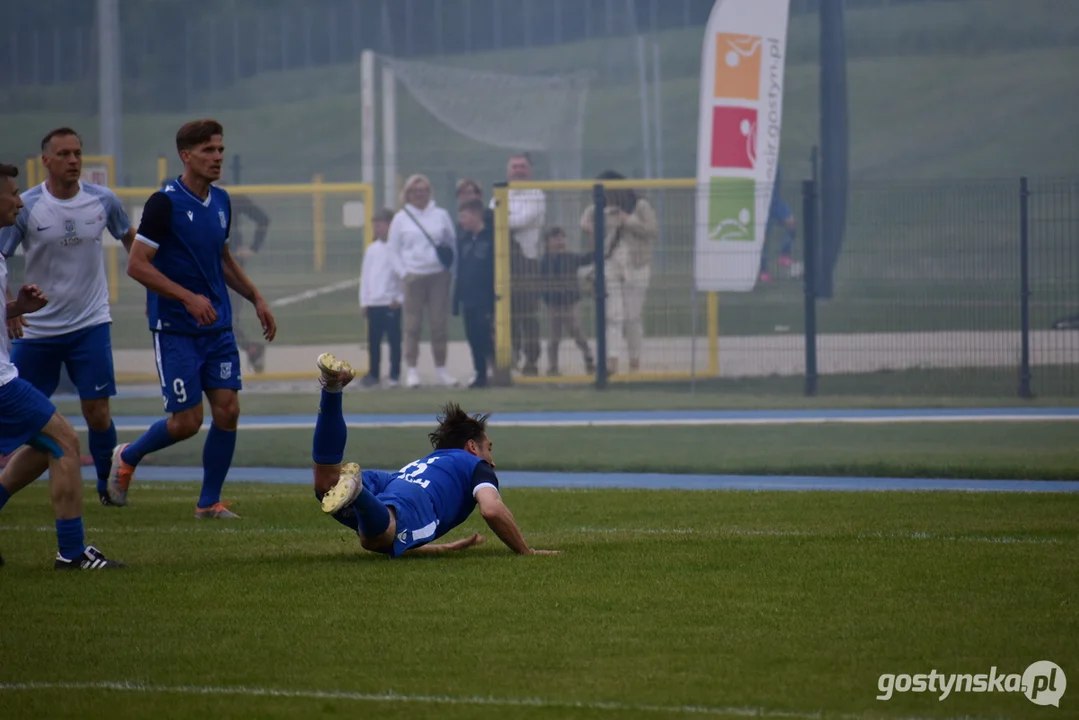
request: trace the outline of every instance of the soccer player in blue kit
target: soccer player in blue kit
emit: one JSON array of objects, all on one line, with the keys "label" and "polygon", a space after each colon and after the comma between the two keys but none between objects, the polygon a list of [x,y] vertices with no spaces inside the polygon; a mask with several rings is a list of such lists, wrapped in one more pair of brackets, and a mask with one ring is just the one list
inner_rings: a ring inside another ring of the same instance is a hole
[{"label": "soccer player in blue kit", "polygon": [[176,144],[185,172],[147,200],[128,264],[128,275],[147,288],[147,309],[167,418],[157,422],[133,443],[117,445],[113,452],[108,487],[110,500],[124,506],[136,466],[143,457],[194,436],[203,424],[202,393],[207,394],[213,418],[203,450],[203,484],[194,514],[201,519],[238,519],[221,500],[221,491],[234,454],[239,413],[240,360],[232,325],[229,287],[254,305],[266,339],[272,342],[276,333],[275,321],[267,303],[229,252],[229,232],[232,214],[229,193],[212,185],[221,175],[224,150],[222,125],[210,119],[187,122],[177,133]]},{"label": "soccer player in blue kit", "polygon": [[476,506],[492,531],[516,554],[555,554],[559,551],[532,549],[526,542],[509,508],[502,502],[492,456],[492,444],[486,433],[487,416],[469,416],[455,403],[446,404],[437,429],[428,436],[435,451],[393,473],[361,469],[355,462],[341,465],[348,433],[342,412],[342,389],[354,378],[353,368],[328,353],[317,359],[323,387],[313,440],[314,488],[324,511],[358,534],[362,548],[394,558],[407,553],[435,553],[462,550],[485,541],[477,534],[448,544],[431,543],[465,521]]},{"label": "soccer player in blue kit", "polygon": [[[0,335],[0,453],[12,455],[0,474],[0,511],[13,495],[49,471],[50,497],[54,509],[58,551],[53,567],[59,570],[93,570],[123,567],[122,563],[107,558],[94,547],[86,545],[82,517],[82,485],[78,434],[47,397],[19,375],[19,371],[9,359],[7,333]],[[0,254],[0,328],[5,328],[8,319],[41,310],[49,305],[47,296],[36,285],[23,285],[13,301],[7,301],[7,263]],[[0,228],[12,227],[23,204],[14,179],[19,174],[14,166],[0,164]]]},{"label": "soccer player in blue kit", "polygon": [[106,229],[129,250],[136,235],[118,198],[109,188],[82,181],[82,140],[72,128],[63,127],[50,131],[41,142],[42,162],[48,176],[44,182],[22,194],[24,206],[14,226],[0,230],[0,252],[10,258],[21,243],[26,253],[26,283],[40,287],[50,300],[43,309],[8,322],[8,332],[14,341],[11,360],[23,378],[48,398],[57,390],[63,365],[78,389],[82,412],[88,426],[89,448],[98,476],[97,492],[103,505],[111,505],[106,489],[117,433],[111,417],[109,398],[116,394],[110,331],[111,321],[102,239]]}]

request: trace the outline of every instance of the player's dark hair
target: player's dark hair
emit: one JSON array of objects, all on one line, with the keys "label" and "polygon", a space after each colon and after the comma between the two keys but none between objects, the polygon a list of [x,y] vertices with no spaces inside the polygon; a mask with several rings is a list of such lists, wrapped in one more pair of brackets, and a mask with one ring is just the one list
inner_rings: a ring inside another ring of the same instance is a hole
[{"label": "player's dark hair", "polygon": [[19,173],[17,166],[0,163],[0,177],[5,177],[16,178]]},{"label": "player's dark hair", "polygon": [[474,213],[481,216],[483,215],[485,208],[483,202],[477,198],[472,198],[459,204],[458,209],[460,211],[466,211]]},{"label": "player's dark hair", "polygon": [[60,127],[49,132],[41,141],[41,149],[43,153],[53,138],[60,137],[74,136],[78,139],[81,146],[82,142],[81,136],[73,129],[69,127]]},{"label": "player's dark hair", "polygon": [[551,226],[545,231],[544,236],[544,240],[549,240],[554,237],[561,236],[565,236],[564,230],[559,226]]},{"label": "player's dark hair", "polygon": [[465,178],[460,180],[456,183],[455,190],[456,195],[460,195],[465,190],[471,190],[478,195],[482,195],[482,189],[478,182],[469,178]]},{"label": "player's dark hair", "polygon": [[211,140],[214,135],[223,135],[223,126],[218,121],[211,119],[201,119],[185,123],[178,131],[176,137],[176,146],[178,152],[192,149]]},{"label": "player's dark hair", "polygon": [[470,440],[480,443],[486,436],[486,424],[490,414],[468,416],[457,403],[449,402],[444,406],[442,411],[438,417],[439,425],[435,431],[429,434],[429,439],[434,449],[438,450],[449,449],[463,449]]}]

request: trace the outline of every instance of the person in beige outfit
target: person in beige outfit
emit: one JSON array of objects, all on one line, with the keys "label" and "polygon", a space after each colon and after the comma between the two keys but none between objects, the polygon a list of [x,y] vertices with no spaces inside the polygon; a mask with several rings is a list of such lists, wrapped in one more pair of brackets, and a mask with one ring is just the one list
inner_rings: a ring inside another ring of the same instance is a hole
[{"label": "person in beige outfit", "polygon": [[411,388],[419,387],[421,382],[417,367],[424,310],[429,311],[432,351],[438,383],[453,387],[458,383],[446,370],[451,280],[450,268],[440,260],[439,247],[453,248],[455,241],[455,226],[448,213],[434,202],[428,177],[416,174],[407,179],[402,189],[400,200],[401,209],[393,216],[388,235],[389,256],[395,272],[403,281],[404,291],[403,314],[404,336],[404,352],[407,369],[406,385]]},{"label": "person in beige outfit", "polygon": [[[617,373],[624,337],[630,372],[639,371],[643,337],[643,311],[650,280],[653,244],[658,234],[657,217],[651,205],[632,190],[610,189],[606,193],[604,253],[605,270],[608,372]],[[581,230],[589,237],[593,235],[595,207],[590,205],[583,214],[580,223]],[[625,177],[611,170],[598,175],[600,180],[621,180]]]}]

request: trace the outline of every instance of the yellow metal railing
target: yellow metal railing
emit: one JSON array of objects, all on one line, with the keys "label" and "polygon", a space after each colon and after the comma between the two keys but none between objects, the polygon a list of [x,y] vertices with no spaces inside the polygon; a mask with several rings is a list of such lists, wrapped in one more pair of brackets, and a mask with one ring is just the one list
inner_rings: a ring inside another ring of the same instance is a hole
[{"label": "yellow metal railing", "polygon": [[511,320],[512,316],[510,266],[510,244],[511,240],[509,226],[508,187],[500,186],[494,189],[495,207],[495,295],[497,299],[495,310],[495,364],[500,384],[507,384],[509,380],[509,369],[513,363],[513,350],[511,342]]},{"label": "yellow metal railing", "polygon": [[[324,271],[326,263],[327,227],[327,198],[333,197],[338,199],[350,196],[359,198],[363,204],[363,227],[365,247],[373,241],[374,188],[366,183],[323,183],[321,175],[315,175],[311,184],[247,185],[227,186],[229,194],[253,197],[288,199],[307,198],[310,205],[310,233],[312,245],[312,267],[317,272]],[[147,187],[113,188],[120,199],[128,204],[143,201],[159,189]],[[158,158],[158,178],[164,183],[166,170],[164,158]],[[289,227],[290,231],[295,232],[296,228]]]},{"label": "yellow metal railing", "polygon": [[[514,328],[514,309],[512,300],[517,282],[533,286],[541,296],[546,278],[527,278],[511,266],[512,237],[509,225],[509,194],[516,190],[542,190],[546,197],[546,210],[541,234],[554,227],[563,228],[570,248],[579,252],[591,250],[591,243],[578,228],[583,210],[592,204],[592,192],[598,183],[607,191],[631,190],[647,198],[656,211],[660,234],[664,239],[663,251],[675,260],[672,267],[657,268],[654,261],[644,313],[646,317],[645,345],[649,348],[638,366],[631,369],[624,363],[609,378],[610,383],[673,380],[719,375],[719,298],[716,292],[700,293],[694,290],[692,271],[697,183],[696,179],[592,180],[517,182],[495,187],[495,289],[497,300],[495,311],[495,356],[498,378],[505,383],[523,353],[525,365],[529,360],[520,328]],[[565,353],[554,352],[557,357],[543,357],[550,354],[550,338],[541,330],[540,344],[549,350],[541,353],[535,375],[516,373],[512,381],[522,383],[562,382],[587,384],[595,378],[584,371],[584,363]],[[591,299],[581,299],[582,330],[595,353],[595,321]],[[694,327],[698,297],[704,301],[704,336],[697,347],[698,328]],[[574,339],[565,336],[556,348],[574,347]],[[560,375],[548,378],[552,361],[566,367],[555,366]],[[608,347],[608,357],[618,357],[618,352]]]}]

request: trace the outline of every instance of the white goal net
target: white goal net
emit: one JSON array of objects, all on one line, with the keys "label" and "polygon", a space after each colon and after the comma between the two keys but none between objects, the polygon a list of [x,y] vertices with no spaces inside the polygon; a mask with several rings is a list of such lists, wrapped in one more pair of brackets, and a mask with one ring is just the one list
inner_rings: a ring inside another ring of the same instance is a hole
[{"label": "white goal net", "polygon": [[389,69],[420,105],[446,126],[475,141],[495,147],[544,154],[549,164],[552,179],[579,179],[583,169],[584,120],[590,77],[587,73],[536,76],[506,74],[379,56],[382,66]]}]

